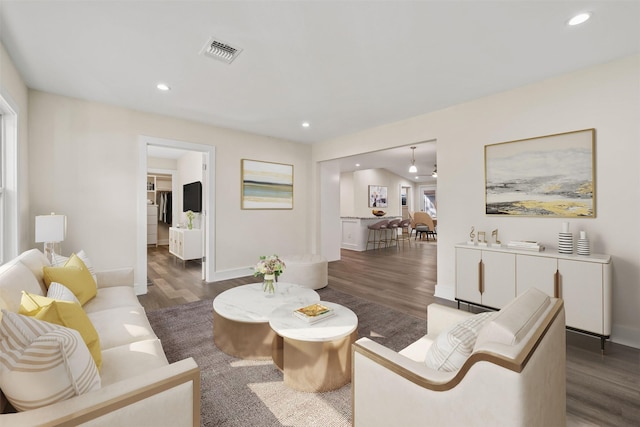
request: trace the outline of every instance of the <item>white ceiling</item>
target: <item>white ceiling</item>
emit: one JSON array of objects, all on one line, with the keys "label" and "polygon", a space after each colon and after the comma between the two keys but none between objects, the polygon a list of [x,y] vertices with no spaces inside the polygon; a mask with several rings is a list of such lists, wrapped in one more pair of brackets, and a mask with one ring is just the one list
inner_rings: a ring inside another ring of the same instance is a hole
[{"label": "white ceiling", "polygon": [[[508,1],[271,1],[212,1],[168,0],[161,1],[61,0],[30,1],[0,0],[0,38],[30,88],[307,143],[322,141],[435,110],[558,75],[640,52],[640,1]],[[243,50],[231,65],[198,54],[212,35]],[[582,26],[569,28],[564,24],[573,14],[587,10],[593,12],[593,18]],[[161,93],[154,86],[165,81],[172,89]],[[303,129],[303,120],[312,125]]]}]

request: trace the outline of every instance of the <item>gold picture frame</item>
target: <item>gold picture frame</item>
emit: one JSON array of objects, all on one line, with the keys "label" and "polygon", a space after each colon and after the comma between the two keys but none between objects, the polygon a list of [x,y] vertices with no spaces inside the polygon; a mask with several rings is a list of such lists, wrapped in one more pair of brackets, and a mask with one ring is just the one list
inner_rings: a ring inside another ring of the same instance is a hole
[{"label": "gold picture frame", "polygon": [[293,165],[269,162],[247,159],[241,159],[241,209],[245,210],[280,209],[284,210],[289,209],[293,209],[293,182],[294,176]]},{"label": "gold picture frame", "polygon": [[595,218],[596,212],[595,157],[595,128],[587,129],[488,145],[484,146],[485,164],[485,211],[486,215],[578,218]]}]

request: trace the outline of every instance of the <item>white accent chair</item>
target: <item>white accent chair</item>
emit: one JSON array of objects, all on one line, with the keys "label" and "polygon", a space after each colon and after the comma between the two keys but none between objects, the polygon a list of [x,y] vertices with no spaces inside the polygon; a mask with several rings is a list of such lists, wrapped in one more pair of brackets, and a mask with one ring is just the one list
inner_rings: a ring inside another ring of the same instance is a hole
[{"label": "white accent chair", "polygon": [[444,372],[428,367],[424,362],[427,352],[438,335],[450,331],[450,327],[469,317],[471,313],[432,303],[428,308],[428,334],[401,351],[396,352],[366,338],[359,339],[353,346],[353,426],[510,426],[564,426],[566,422],[566,368],[565,313],[562,300],[549,297],[533,287],[512,301],[480,328],[472,352],[459,369],[452,372]]}]

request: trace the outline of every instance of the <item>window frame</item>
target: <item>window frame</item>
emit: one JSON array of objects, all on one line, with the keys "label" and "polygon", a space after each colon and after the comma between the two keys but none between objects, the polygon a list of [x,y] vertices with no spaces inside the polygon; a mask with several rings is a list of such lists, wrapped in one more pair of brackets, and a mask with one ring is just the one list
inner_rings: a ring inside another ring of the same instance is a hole
[{"label": "window frame", "polygon": [[0,218],[0,266],[8,260],[18,255],[18,238],[19,232],[18,221],[18,115],[16,104],[4,91],[0,89]]}]

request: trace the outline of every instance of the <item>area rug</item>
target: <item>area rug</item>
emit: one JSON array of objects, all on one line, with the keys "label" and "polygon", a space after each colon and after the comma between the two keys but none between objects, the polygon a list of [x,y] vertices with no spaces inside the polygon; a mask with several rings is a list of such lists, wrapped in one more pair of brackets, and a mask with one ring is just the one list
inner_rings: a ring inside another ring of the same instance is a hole
[{"label": "area rug", "polygon": [[[321,426],[326,427],[351,426],[351,384],[334,391],[321,393],[306,393],[293,390],[284,385],[282,374],[270,361],[252,361],[237,359],[222,352],[213,344],[212,313],[212,300],[205,300],[149,312],[148,316],[154,330],[160,339],[170,363],[193,356],[201,370],[201,425],[206,426],[227,426],[232,427],[267,426]],[[426,322],[398,311],[329,288],[325,288],[318,291],[322,300],[340,303],[354,311],[358,317],[359,323],[358,331],[360,337],[368,337],[396,351],[400,350],[426,333]]]}]

